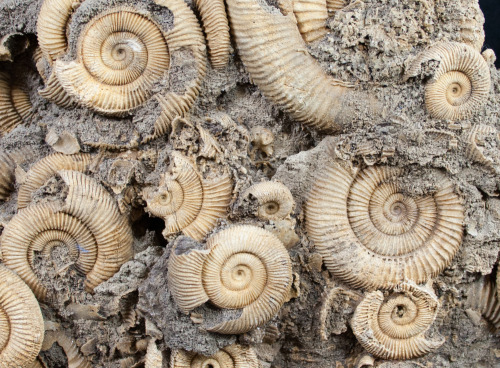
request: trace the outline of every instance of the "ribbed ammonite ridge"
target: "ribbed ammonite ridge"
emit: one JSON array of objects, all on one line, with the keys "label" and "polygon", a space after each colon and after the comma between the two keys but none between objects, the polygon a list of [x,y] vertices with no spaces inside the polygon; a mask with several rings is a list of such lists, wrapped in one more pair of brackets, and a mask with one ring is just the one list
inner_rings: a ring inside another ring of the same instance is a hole
[{"label": "ribbed ammonite ridge", "polygon": [[500,279],[498,271],[497,270],[496,286],[494,280],[491,276],[482,277],[476,282],[471,285],[467,295],[467,306],[480,312],[485,319],[490,322],[496,331],[500,331],[500,298],[498,298],[499,292],[498,287]]},{"label": "ribbed ammonite ridge", "polygon": [[155,216],[163,218],[165,223],[164,237],[181,231],[186,235],[197,240],[202,240],[214,226],[219,218],[223,218],[227,212],[232,192],[232,183],[229,177],[225,176],[215,180],[204,180],[195,166],[187,157],[175,152],[173,156],[170,172],[164,176],[158,188],[144,191],[144,196],[147,202],[147,211]]},{"label": "ribbed ammonite ridge", "polygon": [[256,184],[247,189],[243,195],[244,198],[250,196],[250,195],[256,198],[259,204],[257,215],[260,219],[267,220],[276,220],[283,219],[290,215],[294,211],[295,203],[293,197],[289,189],[284,184],[277,182],[262,182],[257,184]]},{"label": "ribbed ammonite ridge", "polygon": [[52,177],[60,170],[70,170],[83,172],[87,170],[91,160],[90,154],[82,154],[66,155],[59,153],[55,153],[43,158],[33,165],[27,173],[19,188],[18,197],[18,210],[22,209],[28,206],[31,201],[31,197],[34,192],[42,186],[43,186],[48,179]]},{"label": "ribbed ammonite ridge", "polygon": [[18,125],[29,121],[33,116],[33,107],[27,93],[20,87],[12,83],[10,75],[5,72],[0,72],[0,115],[2,118],[0,122],[0,136],[11,131]]},{"label": "ribbed ammonite ridge", "polygon": [[379,358],[405,360],[422,356],[444,344],[444,339],[430,340],[426,338],[425,333],[433,323],[437,314],[439,306],[437,298],[432,292],[424,288],[408,283],[404,283],[398,286],[386,299],[381,291],[375,291],[367,294],[356,309],[351,322],[353,332],[360,343],[368,352]]},{"label": "ribbed ammonite ridge", "polygon": [[0,151],[0,201],[4,201],[9,198],[11,193],[14,189],[15,177],[15,170],[16,164],[13,159],[10,155]]},{"label": "ribbed ammonite ridge", "polygon": [[400,192],[397,178],[403,174],[402,169],[392,167],[376,166],[363,170],[355,177],[338,164],[334,163],[325,169],[309,195],[306,207],[307,232],[321,255],[329,271],[353,287],[373,289],[382,288],[392,288],[404,281],[411,280],[418,283],[422,283],[435,276],[450,264],[461,243],[464,214],[463,206],[450,181],[444,180],[439,183],[437,191],[432,195],[420,197],[412,197]]},{"label": "ribbed ammonite ridge", "polygon": [[73,338],[69,337],[63,331],[57,330],[59,331],[51,331],[46,333],[42,349],[47,350],[56,342],[64,351],[66,355],[68,363],[68,368],[92,368],[92,366],[88,360],[81,353]]},{"label": "ribbed ammonite ridge", "polygon": [[453,42],[440,42],[420,54],[411,64],[404,78],[405,80],[416,75],[420,72],[422,64],[434,60],[440,62],[425,90],[425,101],[427,109],[432,117],[440,119],[457,120],[468,118],[477,112],[486,101],[490,91],[490,73],[488,65],[480,53],[471,46],[465,44]]},{"label": "ribbed ammonite ridge", "polygon": [[38,302],[29,287],[13,272],[0,264],[0,367],[4,368],[19,367],[24,367],[35,361],[42,346],[44,335],[44,323],[41,311]]},{"label": "ribbed ammonite ridge", "polygon": [[48,204],[37,204],[29,206],[13,217],[6,227],[2,236],[1,252],[4,263],[18,274],[31,288],[37,297],[42,300],[46,297],[47,289],[36,276],[33,270],[33,256],[35,251],[50,253],[53,248],[59,246],[67,246],[77,269],[86,275],[85,285],[88,291],[92,291],[97,285],[113,276],[125,262],[132,258],[132,233],[126,218],[121,215],[114,200],[106,190],[93,179],[79,172],[73,171],[59,171],[58,173],[69,188],[64,205]]},{"label": "ribbed ammonite ridge", "polygon": [[293,11],[297,21],[297,26],[305,42],[311,42],[320,39],[327,33],[326,22],[328,16],[326,0],[293,0]]},{"label": "ribbed ammonite ridge", "polygon": [[208,357],[195,353],[182,350],[178,350],[173,353],[171,359],[171,367],[174,368],[236,368],[259,368],[260,366],[259,362],[255,353],[251,348],[240,345],[230,345],[220,350],[212,356]]},{"label": "ribbed ammonite ridge", "polygon": [[208,327],[209,331],[227,334],[237,334],[246,332],[266,322],[276,314],[287,299],[292,279],[291,262],[285,247],[271,232],[252,226],[234,226],[213,235],[207,241],[205,250],[192,250],[182,253],[176,247],[172,252],[169,265],[168,283],[176,304],[182,311],[187,312],[209,301],[216,306],[223,309],[243,309],[239,318]]}]

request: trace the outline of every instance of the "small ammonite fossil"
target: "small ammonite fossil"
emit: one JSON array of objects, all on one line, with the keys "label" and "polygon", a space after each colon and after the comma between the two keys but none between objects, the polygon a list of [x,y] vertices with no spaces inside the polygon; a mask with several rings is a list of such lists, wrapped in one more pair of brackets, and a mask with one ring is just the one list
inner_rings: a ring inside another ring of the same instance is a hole
[{"label": "small ammonite fossil", "polygon": [[260,364],[255,353],[251,348],[236,344],[234,345],[227,346],[220,350],[212,356],[205,356],[192,352],[181,350],[174,351],[171,358],[171,367],[174,368],[252,368],[259,368]]},{"label": "small ammonite fossil", "polygon": [[441,42],[434,45],[417,56],[405,73],[404,81],[421,73],[422,64],[435,61],[439,63],[431,78],[427,83],[425,89],[425,104],[431,116],[438,119],[457,120],[468,118],[479,111],[486,101],[489,95],[491,82],[488,64],[480,53],[471,46],[465,44],[453,42]]},{"label": "small ammonite fossil", "polygon": [[12,271],[0,264],[0,368],[24,367],[28,366],[36,361],[37,356],[41,349],[44,337],[44,324],[43,317],[38,302],[29,287]]},{"label": "small ammonite fossil", "polygon": [[227,212],[232,192],[232,181],[227,175],[217,179],[209,180],[203,179],[194,163],[176,151],[173,155],[172,164],[169,173],[164,175],[158,189],[147,188],[142,192],[147,204],[147,211],[156,216],[164,219],[165,223],[164,236],[168,236],[182,231],[185,235],[200,241],[215,225],[218,219],[224,217]]},{"label": "small ammonite fossil", "polygon": [[431,340],[424,335],[434,321],[438,311],[439,305],[437,298],[431,290],[408,283],[403,283],[394,289],[392,293],[387,297],[380,291],[371,292],[365,296],[356,309],[351,322],[352,329],[360,344],[370,353],[379,358],[405,360],[422,356],[444,344],[444,338]]},{"label": "small ammonite fossil", "polygon": [[32,105],[28,94],[20,87],[16,84],[12,83],[10,75],[5,72],[0,72],[0,115],[2,119],[0,122],[0,136],[11,131],[18,125],[30,121],[34,114]]},{"label": "small ammonite fossil", "polygon": [[208,239],[204,250],[186,249],[178,245],[172,251],[169,263],[168,284],[178,308],[186,313],[208,301],[222,309],[243,309],[240,317],[207,327],[209,331],[227,334],[237,334],[246,332],[266,322],[275,315],[287,299],[292,282],[291,261],[286,248],[272,233],[254,226],[234,226],[216,233]]},{"label": "small ammonite fossil", "polygon": [[132,232],[126,217],[122,216],[113,198],[97,181],[79,172],[65,170],[57,172],[67,186],[68,190],[64,203],[46,203],[32,204],[15,215],[7,225],[2,235],[1,255],[5,265],[12,269],[28,284],[38,298],[42,300],[46,297],[47,289],[37,277],[33,271],[34,252],[41,252],[50,256],[53,249],[60,246],[67,247],[78,271],[86,275],[85,283],[87,291],[92,291],[97,285],[113,276],[132,256]]},{"label": "small ammonite fossil", "polygon": [[403,176],[403,169],[384,166],[372,166],[353,175],[337,163],[331,163],[319,177],[309,195],[306,205],[306,227],[308,232],[329,271],[351,286],[356,288],[381,289],[392,288],[406,280],[412,280],[418,283],[423,283],[438,274],[450,264],[461,243],[463,229],[464,209],[451,181],[443,178],[437,185],[437,190],[432,195],[416,196],[405,194],[398,183],[398,177]]},{"label": "small ammonite fossil", "polygon": [[287,218],[293,211],[295,206],[295,202],[289,189],[283,183],[267,181],[268,182],[263,182],[253,185],[244,192],[242,196],[244,198],[252,197],[257,199],[259,205],[256,214],[260,219],[267,220],[277,220]]}]

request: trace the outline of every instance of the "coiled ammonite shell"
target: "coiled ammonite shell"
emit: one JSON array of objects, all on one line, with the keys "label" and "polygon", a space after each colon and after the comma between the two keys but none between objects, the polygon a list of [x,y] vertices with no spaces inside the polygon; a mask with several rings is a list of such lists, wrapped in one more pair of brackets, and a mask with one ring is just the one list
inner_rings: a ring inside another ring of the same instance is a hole
[{"label": "coiled ammonite shell", "polygon": [[4,368],[17,367],[24,367],[35,361],[42,346],[44,335],[44,323],[41,311],[38,302],[29,287],[13,272],[0,264],[0,367]]},{"label": "coiled ammonite shell", "polygon": [[84,154],[66,155],[59,153],[55,153],[43,158],[33,165],[27,173],[23,181],[20,186],[18,196],[18,210],[22,209],[28,206],[31,201],[31,197],[34,192],[42,186],[44,185],[47,180],[55,175],[60,170],[86,171],[90,163],[91,159],[90,154]]},{"label": "coiled ammonite shell", "polygon": [[478,111],[481,106],[486,102],[490,89],[490,73],[488,65],[480,53],[471,46],[454,42],[441,42],[422,52],[410,66],[404,78],[405,80],[420,73],[422,63],[437,60],[439,64],[433,75],[431,80],[427,83],[425,93],[425,101],[427,109],[432,117],[440,119],[456,120],[468,118]]},{"label": "coiled ammonite shell", "polygon": [[12,83],[9,74],[4,72],[0,72],[0,115],[2,118],[0,122],[0,136],[11,131],[18,125],[28,121],[33,115],[33,108],[28,95],[22,88]]},{"label": "coiled ammonite shell", "polygon": [[450,264],[461,243],[464,214],[463,206],[450,181],[444,180],[439,183],[437,191],[433,195],[415,197],[402,193],[397,180],[403,173],[402,169],[391,167],[375,166],[361,171],[356,177],[336,163],[324,168],[324,174],[320,176],[310,194],[306,206],[307,232],[321,255],[329,271],[351,286],[371,289],[384,288],[392,288],[401,282],[411,280],[418,283],[422,283],[435,276]]},{"label": "coiled ammonite shell", "polygon": [[147,203],[147,211],[155,216],[163,218],[165,223],[164,237],[181,231],[186,235],[200,241],[215,225],[218,219],[223,217],[227,213],[232,191],[232,183],[229,177],[225,176],[215,180],[204,180],[192,162],[186,157],[178,153],[174,153],[172,166],[169,173],[164,176],[162,181],[156,190],[146,189],[143,193]]},{"label": "coiled ammonite shell", "polygon": [[399,286],[386,298],[381,291],[374,291],[365,296],[356,309],[351,322],[353,332],[360,343],[367,351],[377,357],[384,359],[394,359],[405,360],[422,356],[444,344],[444,339],[430,340],[426,338],[425,333],[435,320],[439,306],[437,298],[431,291],[413,284],[404,283]]},{"label": "coiled ammonite shell", "polygon": [[284,184],[277,182],[262,182],[252,186],[245,191],[242,197],[252,196],[256,198],[259,204],[257,215],[260,219],[267,220],[276,220],[283,219],[290,215],[294,211],[295,203],[293,197],[289,189]]},{"label": "coiled ammonite shell", "polygon": [[500,331],[500,298],[498,298],[499,292],[498,287],[500,279],[498,271],[497,274],[497,281],[496,286],[493,278],[489,276],[482,277],[476,282],[471,285],[467,295],[467,306],[480,312],[486,320],[490,322],[496,331]]},{"label": "coiled ammonite shell", "polygon": [[260,368],[259,362],[255,353],[251,348],[240,345],[230,345],[220,350],[212,356],[208,357],[195,353],[182,350],[177,350],[172,354],[171,363],[171,368],[207,368],[211,367],[216,368]]},{"label": "coiled ammonite shell", "polygon": [[327,33],[326,22],[328,16],[326,0],[293,0],[293,11],[296,18],[299,31],[306,42],[311,42],[321,38]]},{"label": "coiled ammonite shell", "polygon": [[246,332],[266,322],[276,314],[286,300],[291,286],[292,278],[290,258],[285,247],[271,232],[252,226],[234,226],[213,235],[207,241],[205,250],[187,250],[176,247],[173,251],[169,262],[168,283],[176,304],[182,311],[187,312],[209,301],[216,306],[223,309],[243,309],[240,318],[223,322],[207,328],[210,331],[228,334],[237,334]]},{"label": "coiled ammonite shell", "polygon": [[132,256],[132,233],[126,218],[121,215],[114,200],[106,190],[92,178],[75,171],[59,171],[58,173],[69,188],[63,205],[41,203],[28,206],[12,218],[6,227],[2,236],[1,252],[4,263],[18,274],[31,288],[37,297],[42,300],[46,297],[47,289],[36,276],[33,270],[33,258],[35,250],[49,255],[54,247],[63,246],[67,247],[77,269],[86,275],[85,285],[88,291],[92,291],[97,285],[113,276]]},{"label": "coiled ammonite shell", "polygon": [[15,176],[15,170],[16,164],[10,155],[0,152],[0,201],[4,201],[8,199],[10,195],[14,188]]}]

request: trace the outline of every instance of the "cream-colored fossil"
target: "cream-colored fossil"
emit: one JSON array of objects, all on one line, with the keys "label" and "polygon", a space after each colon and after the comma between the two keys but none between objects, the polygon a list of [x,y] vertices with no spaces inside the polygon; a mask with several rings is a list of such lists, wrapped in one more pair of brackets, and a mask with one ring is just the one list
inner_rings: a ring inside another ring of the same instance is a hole
[{"label": "cream-colored fossil", "polygon": [[69,109],[75,106],[75,102],[71,96],[64,90],[60,82],[55,73],[51,73],[48,79],[44,88],[38,91],[39,95],[44,98],[55,103],[60,106]]},{"label": "cream-colored fossil", "polygon": [[146,357],[145,358],[145,368],[162,368],[163,366],[163,357],[162,353],[158,350],[156,343],[154,339],[151,339],[148,344]]},{"label": "cream-colored fossil", "polygon": [[467,158],[473,162],[476,162],[485,166],[490,169],[494,170],[493,160],[491,158],[484,156],[484,149],[483,145],[484,141],[484,137],[488,135],[494,135],[498,138],[498,132],[494,127],[482,124],[478,124],[473,126],[466,138],[466,145],[467,143],[465,154]]},{"label": "cream-colored fossil", "polygon": [[68,336],[61,330],[54,331],[50,331],[46,332],[43,344],[42,350],[46,351],[50,349],[55,342],[64,350],[67,358],[67,368],[92,368],[92,366],[88,360],[82,355],[74,340]]},{"label": "cream-colored fossil", "polygon": [[14,188],[15,178],[15,172],[16,164],[10,155],[2,152],[0,152],[0,201],[4,201],[8,199],[10,195]]},{"label": "cream-colored fossil", "polygon": [[217,69],[223,68],[227,65],[229,58],[230,43],[229,26],[224,4],[224,0],[195,0],[194,2],[200,13],[207,40],[208,47],[210,55],[210,60],[213,67]]},{"label": "cream-colored fossil", "polygon": [[480,312],[487,321],[490,322],[496,331],[500,331],[500,301],[498,288],[500,276],[497,271],[497,281],[496,286],[492,277],[488,276],[482,277],[476,282],[471,285],[467,295],[467,306]]},{"label": "cream-colored fossil", "polygon": [[67,131],[66,130],[59,134],[53,130],[49,130],[47,134],[45,139],[46,143],[52,147],[56,152],[62,153],[66,155],[72,155],[80,152],[80,146],[75,134]]},{"label": "cream-colored fossil", "polygon": [[202,142],[202,146],[199,155],[204,157],[211,158],[215,158],[217,154],[223,152],[219,144],[213,135],[199,124],[197,124],[196,127],[200,135],[200,138]]},{"label": "cream-colored fossil", "polygon": [[186,313],[208,301],[221,309],[243,309],[240,317],[207,327],[209,331],[227,334],[237,334],[246,332],[266,322],[275,315],[287,299],[292,283],[291,263],[287,250],[279,240],[270,232],[254,226],[235,226],[217,233],[208,239],[205,250],[187,250],[176,247],[172,252],[169,265],[168,279],[169,287],[179,309]]},{"label": "cream-colored fossil", "polygon": [[394,289],[392,293],[386,298],[380,290],[368,293],[358,306],[351,321],[351,325],[353,332],[360,343],[368,352],[379,358],[405,360],[422,356],[444,344],[444,338],[432,340],[426,338],[425,334],[435,320],[439,306],[437,298],[431,290],[408,283],[403,283]]},{"label": "cream-colored fossil", "polygon": [[160,186],[156,189],[148,188],[142,192],[147,202],[147,211],[155,216],[163,218],[165,222],[164,236],[166,236],[180,232],[197,240],[201,240],[215,225],[218,219],[224,217],[227,212],[232,192],[232,183],[229,177],[223,175],[220,179],[208,180],[203,179],[193,163],[186,157],[174,151],[169,172],[163,176]]},{"label": "cream-colored fossil", "polygon": [[326,4],[328,12],[332,12],[333,13],[339,10],[340,10],[346,6],[348,2],[347,0],[326,0]]},{"label": "cream-colored fossil", "polygon": [[0,264],[0,367],[4,368],[19,367],[24,367],[34,363],[42,346],[44,335],[44,324],[43,317],[38,302],[29,287],[13,272]]},{"label": "cream-colored fossil", "polygon": [[4,263],[18,274],[31,288],[37,297],[42,300],[46,297],[47,289],[33,272],[33,259],[35,251],[50,255],[54,247],[63,246],[68,247],[70,256],[77,269],[86,275],[85,283],[87,291],[91,292],[97,285],[113,276],[132,256],[132,232],[126,218],[121,215],[113,198],[97,181],[79,172],[62,170],[57,172],[69,189],[63,204],[36,204],[28,206],[12,218],[3,232],[1,252]]},{"label": "cream-colored fossil", "polygon": [[440,42],[418,55],[415,60],[411,62],[410,66],[405,75],[404,81],[421,73],[422,64],[437,61],[438,65],[425,88],[425,101],[427,109],[432,117],[440,119],[457,120],[468,118],[477,112],[486,101],[490,91],[491,84],[489,67],[481,54],[469,45],[452,42]]},{"label": "cream-colored fossil", "polygon": [[47,366],[39,359],[41,358],[37,358],[34,362],[23,367],[24,368],[47,368]]},{"label": "cream-colored fossil", "polygon": [[306,205],[306,227],[308,232],[329,271],[351,286],[371,289],[392,288],[406,280],[422,283],[435,276],[450,264],[461,243],[464,209],[451,181],[443,179],[436,184],[437,190],[431,195],[417,197],[406,194],[401,191],[398,179],[403,173],[403,169],[384,166],[372,166],[354,175],[335,162],[324,169],[324,173],[320,175],[309,195]]},{"label": "cream-colored fossil", "polygon": [[253,148],[250,153],[250,157],[255,157],[255,151],[258,150],[262,151],[265,155],[269,157],[273,155],[274,149],[273,144],[275,139],[274,135],[270,130],[266,128],[261,126],[256,126],[251,131],[251,141]]},{"label": "cream-colored fossil", "polygon": [[297,21],[297,26],[303,38],[307,42],[311,42],[320,39],[327,33],[326,25],[326,21],[328,17],[327,6],[326,0],[293,0],[293,11]]},{"label": "cream-colored fossil", "polygon": [[33,115],[33,108],[28,95],[24,90],[15,84],[12,83],[10,75],[5,72],[0,72],[0,115],[2,118],[0,124],[0,136],[13,130],[16,126],[25,122],[29,122]]},{"label": "cream-colored fossil", "polygon": [[260,366],[259,362],[255,353],[251,348],[240,345],[231,345],[225,347],[210,357],[204,356],[193,352],[189,352],[182,350],[177,350],[172,354],[171,361],[171,368],[206,368],[210,367],[225,368],[259,368]]},{"label": "cream-colored fossil", "polygon": [[20,186],[18,196],[18,210],[22,209],[28,206],[32,199],[32,194],[39,188],[44,185],[47,180],[55,175],[60,170],[71,170],[83,172],[87,170],[91,160],[91,156],[88,154],[65,155],[60,153],[55,153],[43,158],[33,165],[27,173],[26,176]]},{"label": "cream-colored fossil", "polygon": [[268,182],[263,182],[253,185],[243,193],[243,199],[251,196],[257,199],[259,206],[256,214],[260,219],[267,220],[277,220],[286,218],[293,212],[295,205],[293,197],[289,189],[283,183],[267,181]]}]

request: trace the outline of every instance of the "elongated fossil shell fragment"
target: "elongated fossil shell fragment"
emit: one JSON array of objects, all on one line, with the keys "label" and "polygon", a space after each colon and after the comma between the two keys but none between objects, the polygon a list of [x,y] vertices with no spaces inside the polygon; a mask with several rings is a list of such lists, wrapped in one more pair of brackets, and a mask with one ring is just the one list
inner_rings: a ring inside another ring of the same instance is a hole
[{"label": "elongated fossil shell fragment", "polygon": [[326,22],[328,16],[326,0],[293,0],[293,9],[297,22],[298,28],[303,38],[307,42],[311,42],[321,38],[327,33]]},{"label": "elongated fossil shell fragment", "polygon": [[157,190],[145,190],[144,195],[147,202],[147,210],[155,216],[163,218],[165,223],[164,237],[181,231],[186,235],[200,241],[215,225],[218,219],[223,217],[227,213],[232,191],[232,183],[229,177],[225,176],[215,180],[204,180],[192,162],[186,157],[178,153],[174,153],[172,166],[169,174],[165,175]]},{"label": "elongated fossil shell fragment", "polygon": [[146,357],[145,358],[145,368],[162,368],[163,366],[163,357],[161,352],[157,348],[155,340],[151,339],[148,344]]},{"label": "elongated fossil shell fragment", "polygon": [[82,355],[74,340],[65,334],[63,331],[58,330],[56,331],[52,331],[46,332],[45,338],[43,344],[43,350],[48,350],[56,342],[64,351],[66,355],[68,364],[68,368],[92,368],[92,366],[88,360]]},{"label": "elongated fossil shell fragment", "polygon": [[24,367],[35,361],[42,346],[44,335],[44,323],[41,311],[38,302],[29,287],[13,272],[0,264],[0,367],[4,368],[17,367]]},{"label": "elongated fossil shell fragment", "polygon": [[497,271],[497,286],[490,276],[483,277],[471,285],[470,289],[467,296],[467,306],[476,310],[481,313],[486,320],[491,323],[496,331],[500,331],[500,298],[498,298],[498,287],[499,275]]},{"label": "elongated fossil shell fragment", "polygon": [[10,155],[0,152],[0,201],[4,201],[8,199],[10,195],[14,188],[15,176],[15,172],[16,164]]},{"label": "elongated fossil shell fragment", "polygon": [[31,201],[32,194],[39,188],[44,185],[47,180],[55,175],[60,170],[86,171],[91,161],[91,156],[88,154],[65,155],[60,153],[55,153],[43,158],[33,165],[28,172],[23,182],[20,186],[18,196],[18,210],[22,209],[28,206]]},{"label": "elongated fossil shell fragment", "polygon": [[422,356],[444,344],[444,339],[431,340],[426,338],[425,333],[433,323],[437,314],[439,306],[437,298],[432,292],[410,283],[404,283],[398,286],[386,299],[381,291],[375,291],[367,294],[356,309],[351,322],[352,329],[360,344],[370,353],[377,357],[384,359],[396,359],[405,360]]},{"label": "elongated fossil shell fragment", "polygon": [[283,219],[289,216],[293,212],[295,205],[293,197],[289,189],[284,184],[277,182],[262,182],[254,185],[247,189],[243,195],[243,197],[252,196],[256,198],[259,204],[257,215],[260,219],[269,220],[274,220]]},{"label": "elongated fossil shell fragment", "polygon": [[200,13],[204,29],[206,34],[211,63],[214,68],[218,69],[223,68],[227,65],[229,58],[230,41],[228,21],[223,0],[195,0],[195,5],[198,9]]},{"label": "elongated fossil shell fragment", "polygon": [[457,120],[468,118],[477,112],[487,100],[489,94],[491,81],[489,68],[482,55],[471,46],[454,42],[440,42],[420,54],[411,64],[405,75],[404,80],[417,75],[420,71],[422,64],[433,60],[438,61],[439,65],[425,88],[425,102],[427,109],[432,117],[440,119]]},{"label": "elongated fossil shell fragment", "polygon": [[479,163],[489,168],[494,170],[493,161],[485,156],[483,152],[484,148],[478,145],[479,141],[479,137],[491,134],[495,134],[498,132],[494,127],[482,124],[478,124],[473,126],[471,130],[466,139],[467,145],[465,154],[468,159],[474,162]]},{"label": "elongated fossil shell fragment", "polygon": [[340,10],[346,6],[348,1],[346,0],[326,0],[326,4],[328,12],[335,12],[339,10]]},{"label": "elongated fossil shell fragment", "polygon": [[280,241],[270,232],[253,226],[235,226],[217,233],[208,239],[205,250],[192,250],[182,253],[182,249],[175,248],[169,261],[168,284],[176,303],[180,310],[187,312],[208,301],[221,309],[243,309],[239,318],[208,327],[209,331],[227,334],[237,334],[246,332],[266,322],[276,314],[286,300],[292,283],[291,262],[286,249]]},{"label": "elongated fossil shell fragment", "polygon": [[12,83],[11,78],[6,72],[0,72],[0,115],[1,119],[0,124],[0,135],[7,133],[14,129],[18,125],[30,120],[33,115],[33,108],[28,95],[24,90]]},{"label": "elongated fossil shell fragment", "polygon": [[125,262],[132,258],[132,233],[126,218],[121,215],[114,200],[106,190],[93,179],[79,172],[65,170],[57,172],[69,188],[64,205],[48,204],[38,204],[27,207],[14,216],[6,227],[2,236],[2,258],[5,264],[19,275],[31,288],[37,297],[42,300],[46,297],[47,289],[36,276],[33,270],[33,258],[35,250],[49,255],[53,248],[59,246],[67,247],[77,269],[86,275],[85,284],[88,291],[92,291],[97,285],[113,276]]},{"label": "elongated fossil shell fragment", "polygon": [[172,354],[171,361],[171,368],[206,368],[210,367],[225,368],[259,368],[260,366],[259,362],[255,353],[251,348],[236,344],[234,345],[227,346],[220,350],[212,356],[208,357],[195,353],[182,350],[177,350]]},{"label": "elongated fossil shell fragment", "polygon": [[389,289],[406,280],[422,283],[435,276],[450,264],[461,243],[464,212],[459,196],[455,193],[451,182],[445,179],[437,184],[437,191],[432,195],[417,197],[410,196],[401,192],[397,179],[404,171],[399,168],[380,166],[372,166],[353,176],[338,164],[333,163],[324,170],[309,195],[306,205],[306,225],[308,233],[329,271],[352,287],[374,289],[380,288]]}]

